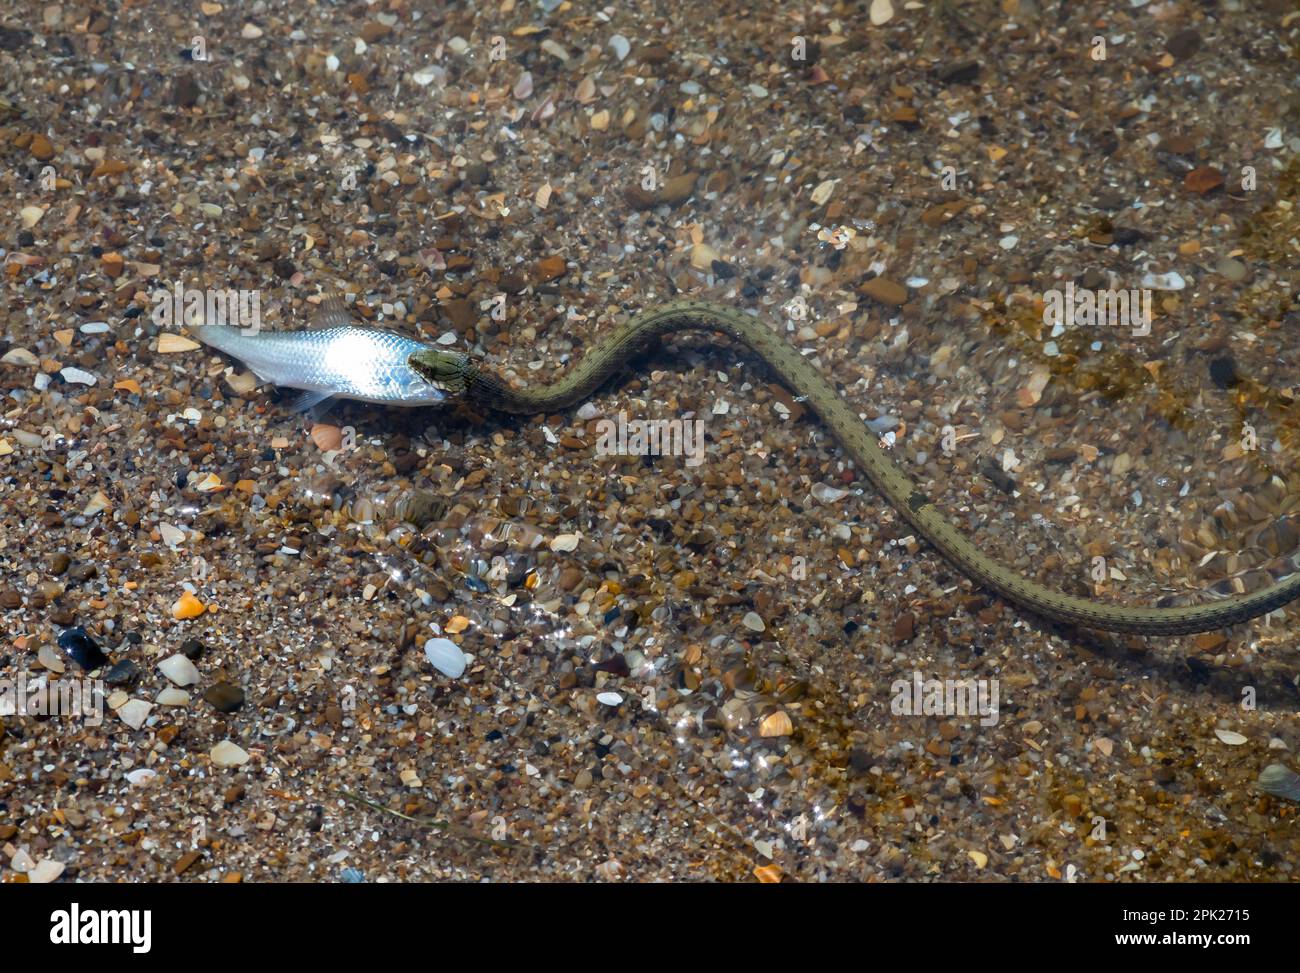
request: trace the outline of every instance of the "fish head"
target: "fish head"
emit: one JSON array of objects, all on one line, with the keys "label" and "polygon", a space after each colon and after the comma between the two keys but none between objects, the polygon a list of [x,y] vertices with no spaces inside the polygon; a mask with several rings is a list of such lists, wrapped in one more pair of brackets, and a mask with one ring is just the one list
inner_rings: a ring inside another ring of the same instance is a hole
[{"label": "fish head", "polygon": [[454,398],[464,393],[467,386],[467,378],[471,365],[471,356],[458,352],[450,352],[431,349],[425,349],[413,353],[408,358],[408,367],[427,384],[443,393],[448,398]]}]

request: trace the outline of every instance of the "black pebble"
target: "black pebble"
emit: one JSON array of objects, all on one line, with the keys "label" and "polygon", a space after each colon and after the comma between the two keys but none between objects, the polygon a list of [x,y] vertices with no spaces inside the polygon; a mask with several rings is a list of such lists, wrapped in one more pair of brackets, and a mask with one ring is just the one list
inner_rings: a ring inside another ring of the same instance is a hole
[{"label": "black pebble", "polygon": [[1239,382],[1234,360],[1230,357],[1212,359],[1209,364],[1210,379],[1220,388],[1226,389],[1234,386]]},{"label": "black pebble", "polygon": [[603,671],[621,677],[626,677],[631,673],[627,662],[624,656],[620,654],[616,654],[607,659],[594,665],[593,668],[597,671]]},{"label": "black pebble", "polygon": [[104,674],[103,678],[106,685],[115,686],[124,686],[133,682],[138,676],[140,671],[138,665],[130,659],[124,659],[115,664]]},{"label": "black pebble", "polygon": [[66,629],[58,638],[58,645],[80,666],[88,671],[100,668],[110,661],[95,642],[81,626]]},{"label": "black pebble", "polygon": [[204,645],[198,639],[188,639],[180,646],[180,652],[187,658],[191,660],[197,659],[204,651]]},{"label": "black pebble", "polygon": [[214,685],[204,692],[203,698],[218,711],[225,713],[233,713],[243,706],[245,699],[245,694],[241,688],[230,683],[222,682]]}]

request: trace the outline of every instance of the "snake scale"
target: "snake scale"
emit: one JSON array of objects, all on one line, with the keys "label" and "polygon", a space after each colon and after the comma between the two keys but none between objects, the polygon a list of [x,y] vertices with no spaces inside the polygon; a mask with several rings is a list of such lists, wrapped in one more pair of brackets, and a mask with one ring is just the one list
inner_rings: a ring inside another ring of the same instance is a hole
[{"label": "snake scale", "polygon": [[629,319],[584,354],[580,361],[552,384],[526,389],[513,388],[466,354],[425,349],[411,355],[407,363],[421,378],[448,394],[497,411],[520,414],[549,413],[567,409],[591,396],[647,345],[666,335],[687,330],[722,333],[744,344],[813,410],[876,489],[922,537],[970,579],[1011,602],[1048,620],[1089,628],[1146,635],[1174,635],[1213,630],[1268,613],[1300,596],[1300,572],[1254,592],[1187,606],[1149,607],[1115,605],[1064,594],[1024,577],[982,553],[975,543],[956,529],[915,482],[886,456],[869,430],[819,370],[761,320],[737,308],[696,300],[678,300],[647,309]]}]

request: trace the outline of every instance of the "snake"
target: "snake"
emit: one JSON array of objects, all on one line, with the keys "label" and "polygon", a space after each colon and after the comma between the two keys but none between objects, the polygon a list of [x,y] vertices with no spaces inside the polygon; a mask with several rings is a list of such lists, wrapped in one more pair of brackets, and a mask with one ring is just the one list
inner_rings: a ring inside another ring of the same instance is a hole
[{"label": "snake", "polygon": [[689,298],[660,304],[634,315],[596,342],[564,374],[549,384],[523,388],[513,386],[476,357],[463,352],[426,348],[411,353],[406,362],[416,375],[446,397],[507,414],[559,413],[590,398],[621,370],[656,341],[677,332],[720,333],[744,345],[817,415],[874,488],[924,540],[975,584],[1036,615],[1064,625],[1141,635],[1170,636],[1220,629],[1266,614],[1300,597],[1300,573],[1293,573],[1257,591],[1190,605],[1154,607],[1121,605],[1070,595],[1047,587],[990,558],[972,538],[959,531],[912,478],[888,458],[873,434],[820,371],[761,318],[735,307]]}]

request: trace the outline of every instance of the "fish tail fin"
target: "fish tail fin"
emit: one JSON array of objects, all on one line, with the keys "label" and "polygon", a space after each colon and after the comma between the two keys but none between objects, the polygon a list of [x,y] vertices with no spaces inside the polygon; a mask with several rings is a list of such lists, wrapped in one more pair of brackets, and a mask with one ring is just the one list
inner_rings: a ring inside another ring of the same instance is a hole
[{"label": "fish tail fin", "polygon": [[192,325],[187,328],[194,338],[211,348],[236,359],[263,382],[274,382],[276,378],[258,360],[259,356],[252,353],[256,346],[257,337],[243,334],[241,328],[230,325]]},{"label": "fish tail fin", "polygon": [[241,348],[244,339],[240,328],[227,325],[190,325],[187,329],[195,339],[216,350],[239,357]]}]

